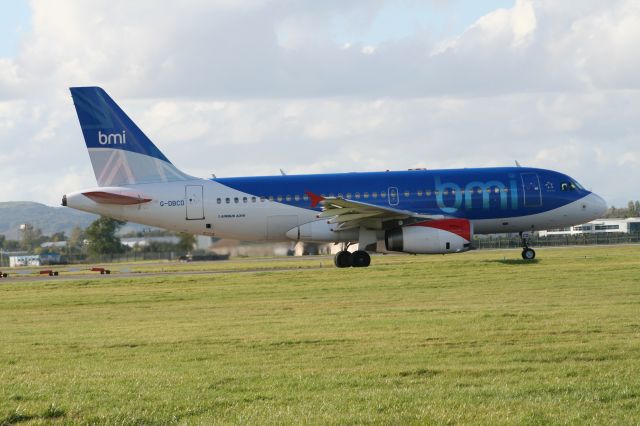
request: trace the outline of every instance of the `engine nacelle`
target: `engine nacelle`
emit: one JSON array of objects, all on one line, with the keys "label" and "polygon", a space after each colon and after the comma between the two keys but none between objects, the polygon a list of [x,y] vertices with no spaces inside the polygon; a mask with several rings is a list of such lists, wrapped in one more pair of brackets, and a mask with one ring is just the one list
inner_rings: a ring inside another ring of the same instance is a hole
[{"label": "engine nacelle", "polygon": [[463,252],[469,250],[471,247],[470,241],[473,234],[472,225],[468,220],[462,219],[445,219],[441,220],[434,220],[417,223],[389,230],[385,234],[385,244],[387,250],[410,253],[425,254],[439,254]]}]

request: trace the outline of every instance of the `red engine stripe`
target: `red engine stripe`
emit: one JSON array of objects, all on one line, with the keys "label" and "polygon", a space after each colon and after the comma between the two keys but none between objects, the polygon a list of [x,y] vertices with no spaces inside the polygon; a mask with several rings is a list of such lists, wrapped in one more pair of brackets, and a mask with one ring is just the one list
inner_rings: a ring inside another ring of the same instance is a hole
[{"label": "red engine stripe", "polygon": [[468,241],[471,241],[471,225],[469,221],[465,219],[444,219],[440,220],[434,220],[421,222],[409,225],[410,226],[416,226],[429,227],[442,230],[456,234]]}]

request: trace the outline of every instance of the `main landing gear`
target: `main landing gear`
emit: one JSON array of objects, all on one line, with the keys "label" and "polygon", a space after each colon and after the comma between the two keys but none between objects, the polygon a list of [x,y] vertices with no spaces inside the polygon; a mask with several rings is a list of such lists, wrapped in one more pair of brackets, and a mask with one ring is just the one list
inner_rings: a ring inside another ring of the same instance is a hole
[{"label": "main landing gear", "polygon": [[522,232],[521,231],[520,236],[522,243],[523,250],[521,255],[524,260],[531,260],[535,259],[536,254],[534,250],[533,249],[529,247],[529,238],[530,236],[528,232]]},{"label": "main landing gear", "polygon": [[339,268],[356,267],[368,267],[371,261],[370,256],[366,251],[359,250],[352,253],[345,249],[337,253],[334,258],[334,262],[335,266]]}]

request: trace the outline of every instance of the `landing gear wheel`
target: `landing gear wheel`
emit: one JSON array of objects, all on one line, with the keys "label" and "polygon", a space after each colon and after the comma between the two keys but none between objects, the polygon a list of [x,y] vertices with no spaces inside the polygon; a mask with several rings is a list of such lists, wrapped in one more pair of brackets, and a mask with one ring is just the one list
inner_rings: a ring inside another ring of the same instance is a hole
[{"label": "landing gear wheel", "polygon": [[351,263],[353,267],[367,267],[369,266],[371,261],[370,256],[366,251],[361,251],[359,250],[354,252],[351,256]]},{"label": "landing gear wheel", "polygon": [[535,259],[536,254],[534,250],[530,248],[524,248],[522,252],[522,258],[525,260],[531,260]]},{"label": "landing gear wheel", "polygon": [[348,251],[344,250],[337,253],[334,258],[334,263],[336,267],[340,268],[344,268],[351,267],[352,265],[352,254]]}]

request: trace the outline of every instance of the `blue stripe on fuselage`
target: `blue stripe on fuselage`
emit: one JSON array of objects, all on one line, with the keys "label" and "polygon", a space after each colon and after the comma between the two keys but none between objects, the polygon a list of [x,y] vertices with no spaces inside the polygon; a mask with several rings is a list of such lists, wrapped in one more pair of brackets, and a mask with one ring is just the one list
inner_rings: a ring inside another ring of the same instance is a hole
[{"label": "blue stripe on fuselage", "polygon": [[[576,182],[566,175],[550,170],[520,167],[502,168],[490,168],[380,172],[276,176],[224,178],[211,179],[230,188],[261,197],[274,197],[275,201],[294,206],[311,209],[311,201],[302,197],[307,191],[328,196],[339,196],[381,206],[388,206],[421,214],[442,215],[471,219],[486,219],[524,216],[548,211],[568,204],[591,193],[581,188],[571,189],[571,185],[563,190],[563,184]],[[397,189],[397,199],[389,196]]]}]

